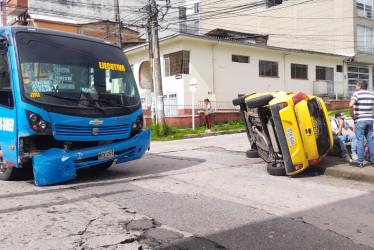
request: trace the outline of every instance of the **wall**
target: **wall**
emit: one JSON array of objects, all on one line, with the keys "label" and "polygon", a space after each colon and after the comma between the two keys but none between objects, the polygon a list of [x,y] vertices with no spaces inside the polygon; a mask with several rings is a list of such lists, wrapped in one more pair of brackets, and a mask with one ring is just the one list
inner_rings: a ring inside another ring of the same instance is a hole
[{"label": "wall", "polygon": [[63,24],[53,23],[42,21],[35,21],[34,24],[36,27],[43,28],[51,29],[56,30],[73,33],[77,33],[77,29],[76,25]]},{"label": "wall", "polygon": [[[104,22],[102,23],[98,23],[84,24],[80,25],[78,33],[85,35],[95,37],[102,39],[107,40],[113,43],[116,43],[116,27],[114,23],[108,22]],[[145,42],[145,39],[140,39],[138,38],[139,34],[135,31],[126,28],[122,28],[121,32],[122,42],[122,43],[129,42]]]},{"label": "wall", "polygon": [[[262,34],[269,34],[269,38],[268,45],[298,49],[303,49],[323,52],[351,54],[354,52],[354,30],[355,4],[356,0],[337,0],[325,1],[291,0],[285,1],[281,4],[267,9],[263,0],[261,5],[258,0],[237,0],[234,4],[230,1],[203,0],[202,3],[202,27],[205,33],[216,28],[220,28],[244,32]],[[233,7],[241,5],[248,7],[242,8],[237,16]],[[221,18],[215,18],[218,12],[222,12]],[[209,13],[213,9],[216,14],[214,16]],[[231,8],[230,13],[227,13],[227,8]]]}]

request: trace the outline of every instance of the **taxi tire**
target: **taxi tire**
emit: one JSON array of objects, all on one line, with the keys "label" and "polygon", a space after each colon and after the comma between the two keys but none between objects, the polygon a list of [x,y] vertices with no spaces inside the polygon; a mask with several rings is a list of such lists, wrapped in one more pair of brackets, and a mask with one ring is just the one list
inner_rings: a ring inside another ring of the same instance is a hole
[{"label": "taxi tire", "polygon": [[267,171],[269,175],[276,176],[285,176],[286,174],[286,170],[284,165],[279,163],[274,163],[268,163],[267,166]]},{"label": "taxi tire", "polygon": [[265,96],[261,96],[248,100],[246,103],[248,108],[259,108],[269,104],[269,102],[273,99],[274,99],[273,95],[263,95]]},{"label": "taxi tire", "polygon": [[247,158],[258,158],[260,157],[257,150],[251,149],[252,150],[247,150],[246,153]]},{"label": "taxi tire", "polygon": [[234,106],[238,106],[244,104],[244,101],[247,96],[242,96],[244,97],[237,98],[232,100],[232,102]]},{"label": "taxi tire", "polygon": [[244,104],[245,98],[246,98],[256,93],[251,93],[253,94],[245,95],[243,96],[232,100],[232,102],[234,106],[238,106]]}]

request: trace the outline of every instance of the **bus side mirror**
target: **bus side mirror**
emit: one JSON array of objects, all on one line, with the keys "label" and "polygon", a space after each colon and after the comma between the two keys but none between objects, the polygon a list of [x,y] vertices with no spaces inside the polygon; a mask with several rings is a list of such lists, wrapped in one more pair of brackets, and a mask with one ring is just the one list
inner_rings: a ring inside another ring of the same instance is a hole
[{"label": "bus side mirror", "polygon": [[10,42],[9,41],[4,35],[0,34],[0,55],[3,55],[7,53],[9,45],[10,45]]}]

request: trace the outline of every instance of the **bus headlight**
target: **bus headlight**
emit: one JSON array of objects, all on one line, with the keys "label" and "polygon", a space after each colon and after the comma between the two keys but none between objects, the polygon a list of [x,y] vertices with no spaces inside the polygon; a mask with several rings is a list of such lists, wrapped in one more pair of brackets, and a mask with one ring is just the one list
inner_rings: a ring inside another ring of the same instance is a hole
[{"label": "bus headlight", "polygon": [[30,127],[30,128],[36,132],[38,132],[50,134],[51,132],[51,124],[48,122],[42,119],[43,118],[39,115],[30,111],[26,110],[26,116],[27,116]]},{"label": "bus headlight", "polygon": [[143,129],[143,114],[141,114],[141,116],[140,114],[132,124],[131,129],[131,135],[137,134],[139,132]]}]

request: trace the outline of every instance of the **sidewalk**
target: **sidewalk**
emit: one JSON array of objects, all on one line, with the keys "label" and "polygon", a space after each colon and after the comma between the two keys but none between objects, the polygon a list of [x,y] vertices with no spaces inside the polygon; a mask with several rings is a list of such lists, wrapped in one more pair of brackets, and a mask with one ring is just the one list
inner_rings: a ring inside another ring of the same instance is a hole
[{"label": "sidewalk", "polygon": [[373,184],[374,184],[374,168],[368,162],[364,162],[364,167],[362,168],[350,166],[347,162],[343,161],[340,157],[332,156],[327,156],[323,158],[322,162],[315,166],[310,167],[311,171],[316,171],[320,174],[324,175],[352,180],[359,181],[367,182]]}]

